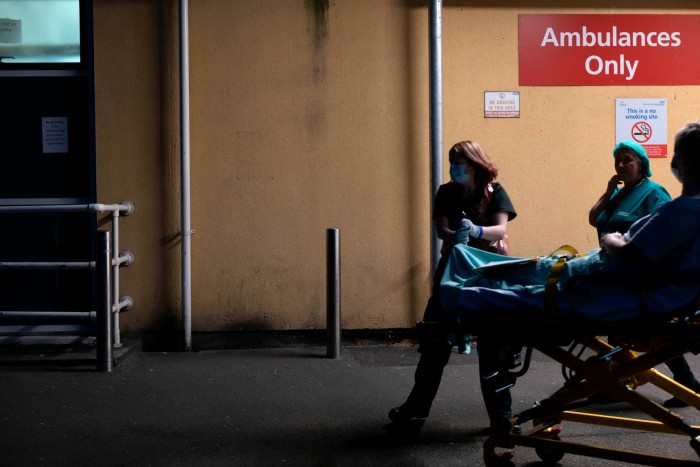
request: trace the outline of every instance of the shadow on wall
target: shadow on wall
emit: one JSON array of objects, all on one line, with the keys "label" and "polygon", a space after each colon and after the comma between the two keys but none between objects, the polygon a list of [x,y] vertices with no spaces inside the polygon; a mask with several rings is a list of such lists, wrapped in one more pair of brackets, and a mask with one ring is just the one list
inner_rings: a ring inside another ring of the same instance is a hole
[{"label": "shadow on wall", "polygon": [[[276,330],[266,329],[264,324],[255,322],[245,323],[245,328],[226,331],[192,332],[192,351],[225,350],[256,349],[327,347],[329,335],[325,329],[296,330]],[[341,345],[362,347],[371,346],[414,346],[417,342],[417,335],[415,329],[401,329],[358,329],[341,331]],[[147,352],[180,352],[184,350],[184,336],[182,330],[169,328],[156,331],[144,331],[142,335],[142,351]]]},{"label": "shadow on wall", "polygon": [[[279,336],[275,336],[276,332],[270,330],[269,324],[263,321],[252,320],[236,323],[228,331],[192,332],[192,347],[194,351],[202,350],[281,347],[275,343],[281,340]],[[181,319],[177,311],[168,310],[161,315],[162,319],[153,325],[151,329],[142,333],[142,346],[144,352],[179,352],[185,350],[184,333]],[[300,341],[309,339],[309,335],[295,339]],[[285,331],[279,331],[280,337]]]},{"label": "shadow on wall", "polygon": [[155,352],[159,351],[164,352],[172,352],[183,351],[185,347],[183,326],[179,310],[167,309],[163,313],[158,315],[158,319],[153,323],[148,330],[144,330],[141,335],[143,351],[151,352]]}]

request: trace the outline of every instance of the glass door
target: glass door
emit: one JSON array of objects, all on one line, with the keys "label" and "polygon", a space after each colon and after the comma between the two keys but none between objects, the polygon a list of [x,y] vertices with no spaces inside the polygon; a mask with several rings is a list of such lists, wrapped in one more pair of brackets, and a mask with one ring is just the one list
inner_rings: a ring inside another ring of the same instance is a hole
[{"label": "glass door", "polygon": [[[0,206],[33,206],[87,204],[95,202],[94,97],[92,55],[92,5],[90,0],[0,0]],[[0,214],[0,261],[43,262],[90,261],[95,259],[95,215],[86,213],[40,213]],[[85,311],[94,309],[95,294],[89,270],[0,270],[0,310]]]}]

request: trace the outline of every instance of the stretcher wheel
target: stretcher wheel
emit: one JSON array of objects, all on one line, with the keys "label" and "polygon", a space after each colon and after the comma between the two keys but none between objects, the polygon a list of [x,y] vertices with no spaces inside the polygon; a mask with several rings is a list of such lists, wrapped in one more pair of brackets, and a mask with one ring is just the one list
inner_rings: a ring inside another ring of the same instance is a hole
[{"label": "stretcher wheel", "polygon": [[[535,448],[536,453],[541,460],[548,465],[553,465],[558,463],[564,456],[565,452],[557,449],[552,449],[540,447]],[[554,434],[550,439],[557,441],[561,440],[560,436]]]}]

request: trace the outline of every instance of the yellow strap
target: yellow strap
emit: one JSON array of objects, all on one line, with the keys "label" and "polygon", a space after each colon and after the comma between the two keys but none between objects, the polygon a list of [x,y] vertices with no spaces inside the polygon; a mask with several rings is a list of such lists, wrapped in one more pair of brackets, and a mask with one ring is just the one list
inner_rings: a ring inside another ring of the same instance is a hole
[{"label": "yellow strap", "polygon": [[544,287],[544,310],[548,313],[556,313],[557,284],[561,275],[561,271],[568,259],[580,256],[577,250],[570,245],[563,245],[552,252],[551,256],[561,256],[554,265],[549,273],[549,277],[547,278],[547,282]]},{"label": "yellow strap", "polygon": [[549,256],[559,256],[564,255],[573,257],[578,255],[578,251],[573,247],[569,245],[562,245],[551,253]]},{"label": "yellow strap", "polygon": [[559,281],[562,270],[568,259],[584,255],[578,253],[578,251],[573,247],[569,245],[562,245],[553,252],[550,256],[561,256],[553,266],[545,286],[544,297],[544,301],[545,311],[552,314],[556,312],[556,299],[557,285]]},{"label": "yellow strap", "polygon": [[544,298],[544,305],[546,313],[554,313],[556,310],[556,295],[557,285],[563,268],[566,263],[567,259],[566,257],[560,257],[552,267],[550,274],[545,285]]}]

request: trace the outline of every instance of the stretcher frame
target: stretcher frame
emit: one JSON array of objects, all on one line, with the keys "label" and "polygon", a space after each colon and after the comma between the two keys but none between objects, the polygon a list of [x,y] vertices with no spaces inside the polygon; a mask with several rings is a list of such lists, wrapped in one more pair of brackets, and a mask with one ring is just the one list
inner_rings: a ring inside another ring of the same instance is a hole
[{"label": "stretcher frame", "polygon": [[[483,445],[485,466],[511,465],[512,451],[498,452],[499,448],[512,449],[516,446],[533,447],[545,465],[555,465],[566,453],[640,465],[663,466],[700,466],[700,427],[687,424],[681,416],[637,391],[640,386],[649,383],[700,411],[700,395],[658,372],[654,367],[687,353],[700,354],[700,295],[691,303],[665,316],[650,316],[646,307],[646,292],[651,281],[658,279],[646,274],[642,280],[637,276],[623,278],[639,284],[640,302],[640,320],[605,323],[588,321],[575,315],[563,319],[559,313],[545,313],[536,318],[522,319],[522,313],[514,313],[510,310],[494,310],[488,314],[498,318],[492,320],[470,319],[468,314],[457,313],[460,317],[453,326],[459,331],[475,335],[496,337],[504,344],[527,346],[523,367],[517,371],[501,370],[510,373],[514,381],[529,370],[533,348],[571,370],[574,376],[557,391],[530,409],[514,415],[505,426],[491,433]],[[654,433],[672,434],[689,437],[689,458],[669,457],[649,452],[641,452],[562,441],[562,422],[578,423]],[[647,416],[652,420],[604,415],[584,410],[586,406],[608,402],[626,402]],[[569,346],[576,341],[587,351],[575,355],[563,346]],[[682,280],[700,284],[698,274],[683,274]],[[606,336],[617,336],[617,346],[606,342]],[[574,282],[570,291],[572,302],[576,300]],[[610,280],[610,276],[602,275],[593,280]],[[533,426],[526,430],[524,425],[530,422]]]}]

